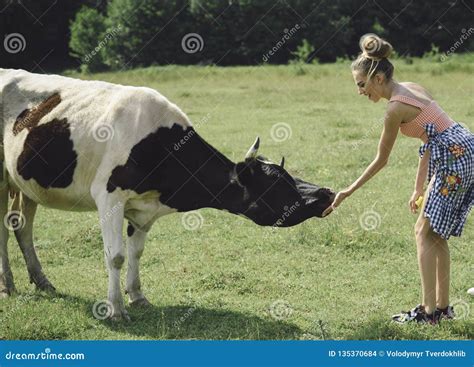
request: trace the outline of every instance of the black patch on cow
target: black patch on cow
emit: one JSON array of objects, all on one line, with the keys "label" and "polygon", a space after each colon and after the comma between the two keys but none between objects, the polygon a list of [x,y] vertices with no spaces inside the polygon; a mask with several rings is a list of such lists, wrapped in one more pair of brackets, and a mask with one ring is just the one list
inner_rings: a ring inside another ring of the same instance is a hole
[{"label": "black patch on cow", "polygon": [[135,231],[135,229],[131,223],[128,223],[127,229],[127,233],[128,237],[134,236],[133,235]]},{"label": "black patch on cow", "polygon": [[29,130],[38,125],[39,121],[47,114],[53,110],[61,101],[61,96],[56,92],[38,105],[30,109],[26,109],[21,112],[17,118],[13,126],[13,134],[16,135],[21,132],[25,128]]},{"label": "black patch on cow", "polygon": [[70,137],[69,125],[66,118],[60,120],[56,119],[44,124],[33,127],[27,136],[24,143],[23,150],[17,160],[17,172],[26,180],[35,179],[39,185],[45,188],[53,187],[56,188],[64,188],[70,185],[73,180],[73,176],[77,163],[77,155],[73,148],[73,143]]},{"label": "black patch on cow", "polygon": [[192,210],[203,207],[224,208],[221,201],[222,191],[226,187],[225,194],[229,194],[229,173],[233,169],[234,164],[200,137],[191,126],[184,129],[182,125],[175,124],[170,128],[162,127],[151,133],[133,147],[126,163],[114,168],[107,184],[107,190],[112,193],[117,187],[126,190],[132,190],[139,194],[155,190],[160,193],[160,202],[180,211]]}]

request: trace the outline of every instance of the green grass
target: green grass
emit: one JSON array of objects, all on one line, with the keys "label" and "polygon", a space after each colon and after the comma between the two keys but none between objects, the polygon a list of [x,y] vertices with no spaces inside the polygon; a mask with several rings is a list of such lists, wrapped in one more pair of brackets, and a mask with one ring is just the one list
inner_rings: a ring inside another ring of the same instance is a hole
[{"label": "green grass", "polygon": [[[154,306],[144,310],[131,309],[132,324],[96,320],[92,314],[93,303],[106,297],[107,277],[96,213],[72,213],[40,208],[36,220],[35,240],[45,272],[60,294],[52,296],[35,291],[29,283],[23,259],[15,242],[10,240],[11,260],[19,295],[0,301],[0,337],[10,339],[394,339],[474,339],[474,298],[468,296],[466,290],[474,285],[474,228],[471,217],[462,238],[451,239],[452,269],[451,301],[463,312],[463,319],[433,327],[412,325],[400,326],[389,323],[390,315],[413,306],[421,300],[413,230],[416,217],[409,213],[407,204],[414,182],[419,142],[400,135],[387,168],[348,200],[333,214],[325,220],[312,219],[298,226],[286,229],[261,228],[240,217],[209,209],[200,211],[204,220],[201,228],[191,232],[183,227],[180,213],[164,217],[153,226],[146,245],[141,267],[143,290]],[[158,67],[86,76],[71,73],[75,77],[99,79],[123,84],[146,85],[159,91],[181,107],[194,122],[199,134],[233,160],[241,160],[257,134],[261,137],[261,152],[277,162],[284,155],[290,172],[309,181],[339,189],[351,183],[374,157],[385,106],[384,102],[375,104],[357,95],[347,62],[328,65],[241,67]],[[444,63],[416,59],[412,64],[396,60],[396,79],[403,81],[415,81],[427,87],[450,116],[474,129],[472,96],[474,92],[472,55],[461,57],[454,55]],[[273,125],[282,122],[290,125],[292,137],[280,143],[273,140],[270,133]],[[375,229],[368,232],[361,227],[360,220],[371,209],[381,217]],[[276,301],[283,305],[283,320],[272,316],[271,307]]]}]

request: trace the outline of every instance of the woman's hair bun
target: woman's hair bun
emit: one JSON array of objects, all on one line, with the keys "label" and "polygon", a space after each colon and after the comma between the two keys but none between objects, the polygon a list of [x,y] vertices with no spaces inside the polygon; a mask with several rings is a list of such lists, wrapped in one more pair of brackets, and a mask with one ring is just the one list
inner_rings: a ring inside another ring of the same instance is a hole
[{"label": "woman's hair bun", "polygon": [[369,33],[364,35],[360,38],[359,45],[363,54],[370,58],[379,59],[387,58],[392,54],[393,48],[391,44],[373,33]]}]

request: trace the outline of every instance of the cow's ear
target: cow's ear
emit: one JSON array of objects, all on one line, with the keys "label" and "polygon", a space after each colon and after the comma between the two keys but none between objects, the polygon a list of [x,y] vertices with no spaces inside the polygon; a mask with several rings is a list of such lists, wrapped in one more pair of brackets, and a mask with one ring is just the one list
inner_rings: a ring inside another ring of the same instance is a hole
[{"label": "cow's ear", "polygon": [[280,165],[281,168],[284,168],[285,160],[284,156],[283,155]]},{"label": "cow's ear", "polygon": [[233,175],[235,179],[241,186],[244,186],[249,185],[252,179],[252,169],[249,164],[248,164],[244,162],[241,162],[236,164],[234,168],[234,175]]}]

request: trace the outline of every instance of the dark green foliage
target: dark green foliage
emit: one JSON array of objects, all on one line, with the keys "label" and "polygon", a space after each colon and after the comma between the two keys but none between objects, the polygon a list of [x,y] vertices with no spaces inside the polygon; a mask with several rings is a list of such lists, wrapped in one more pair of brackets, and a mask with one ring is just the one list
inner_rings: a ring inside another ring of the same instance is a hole
[{"label": "dark green foliage", "polygon": [[105,40],[105,18],[97,10],[87,7],[83,7],[76,15],[75,19],[71,24],[71,38],[69,44],[71,55],[80,59],[85,70],[93,72],[104,68],[103,55],[104,43],[100,43],[100,39]]},{"label": "dark green foliage", "polygon": [[[31,70],[72,67],[81,64],[86,56],[99,45],[103,45],[98,55],[85,64],[87,69],[96,70],[106,66],[119,70],[138,66],[174,64],[198,64],[243,65],[267,63],[280,64],[294,59],[294,53],[306,38],[313,51],[304,61],[332,62],[341,57],[353,57],[359,52],[358,43],[360,35],[373,31],[389,40],[401,56],[420,56],[437,46],[442,53],[455,46],[456,54],[474,50],[474,30],[470,21],[474,8],[469,1],[453,1],[435,0],[428,2],[417,2],[409,0],[236,0],[82,0],[78,1],[30,0],[17,1],[0,0],[0,34],[21,33],[26,41],[26,49],[16,54],[6,53],[1,46],[0,66],[5,67],[21,67]],[[190,34],[198,34],[202,40],[194,38],[196,50],[190,52],[182,47],[183,38]],[[92,10],[82,10],[76,15],[83,5]]]},{"label": "dark green foliage", "polygon": [[191,20],[187,10],[188,6],[186,0],[167,1],[145,0],[140,1],[126,0],[112,0],[109,4],[107,11],[108,16],[106,23],[109,29],[121,28],[119,34],[112,39],[105,51],[105,59],[107,64],[115,69],[122,69],[139,66],[158,64],[183,63],[184,52],[181,47],[181,39],[185,34]]}]

